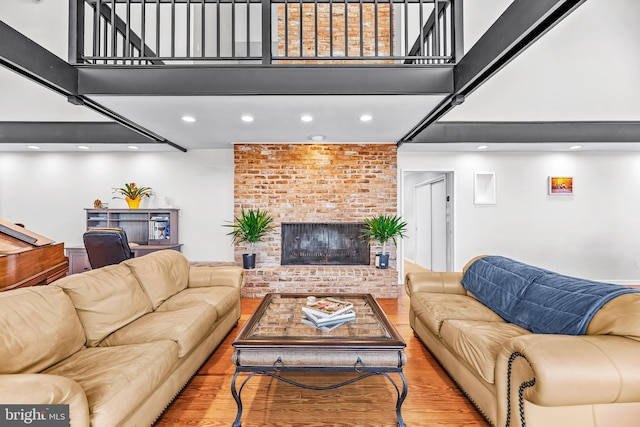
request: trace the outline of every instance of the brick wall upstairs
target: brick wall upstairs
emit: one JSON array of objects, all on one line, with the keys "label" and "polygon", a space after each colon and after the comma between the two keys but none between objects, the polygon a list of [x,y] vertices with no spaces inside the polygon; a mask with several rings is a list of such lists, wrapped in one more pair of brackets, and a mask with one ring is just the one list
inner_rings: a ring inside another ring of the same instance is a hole
[{"label": "brick wall upstairs", "polygon": [[278,38],[278,56],[323,57],[326,59],[280,60],[279,64],[294,63],[351,64],[355,61],[342,59],[346,56],[355,56],[372,57],[363,62],[394,63],[388,60],[375,60],[376,56],[392,56],[392,39],[395,35],[393,15],[388,4],[354,3],[345,8],[345,4],[307,3],[276,5],[278,18],[277,30]]},{"label": "brick wall upstairs", "polygon": [[[367,218],[383,214],[397,214],[397,153],[395,144],[235,144],[234,149],[235,173],[234,202],[235,215],[239,214],[241,207],[266,209],[274,218],[275,228],[264,240],[256,244],[257,267],[272,267],[280,265],[280,223],[285,222],[361,222]],[[245,244],[235,246],[235,260],[241,263],[241,254],[248,252]],[[372,245],[371,264],[381,247]],[[391,266],[395,268],[395,247],[390,250]]]}]

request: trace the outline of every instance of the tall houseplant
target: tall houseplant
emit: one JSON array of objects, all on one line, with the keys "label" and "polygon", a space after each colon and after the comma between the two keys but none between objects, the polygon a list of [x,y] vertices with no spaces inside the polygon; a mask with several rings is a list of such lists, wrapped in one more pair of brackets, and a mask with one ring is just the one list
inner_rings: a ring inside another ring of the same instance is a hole
[{"label": "tall houseplant", "polygon": [[370,241],[378,241],[382,246],[382,251],[376,263],[377,268],[386,269],[388,265],[389,256],[386,252],[386,246],[387,242],[392,241],[395,247],[397,244],[397,239],[405,237],[407,223],[403,221],[401,217],[396,215],[379,215],[379,216],[367,219],[364,222],[365,225],[362,232],[362,236]]},{"label": "tall houseplant", "polygon": [[247,269],[251,268],[255,268],[255,263],[256,255],[254,251],[255,243],[261,241],[264,236],[273,229],[273,219],[266,210],[254,209],[246,210],[242,208],[239,216],[234,217],[234,223],[223,225],[233,229],[227,234],[233,236],[233,243],[249,242],[249,253],[243,254],[243,267]]}]

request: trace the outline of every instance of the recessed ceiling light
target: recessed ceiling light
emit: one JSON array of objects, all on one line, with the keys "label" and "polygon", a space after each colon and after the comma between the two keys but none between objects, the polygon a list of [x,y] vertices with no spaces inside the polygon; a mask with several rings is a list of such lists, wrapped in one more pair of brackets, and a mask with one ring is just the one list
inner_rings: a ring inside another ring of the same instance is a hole
[{"label": "recessed ceiling light", "polygon": [[38,146],[30,145],[26,147],[30,149],[33,150],[40,150],[40,147]]},{"label": "recessed ceiling light", "polygon": [[365,115],[367,114],[360,116],[360,121],[367,122],[372,120],[372,116],[370,115]]},{"label": "recessed ceiling light", "polygon": [[300,117],[300,120],[304,122],[311,122],[313,119],[313,117],[309,115],[304,115]]},{"label": "recessed ceiling light", "polygon": [[570,148],[571,150],[575,150],[583,148],[583,146],[579,145],[574,145],[576,146],[571,146]]},{"label": "recessed ceiling light", "polygon": [[247,122],[253,122],[255,118],[249,115],[243,115],[241,118],[242,121]]},{"label": "recessed ceiling light", "polygon": [[79,149],[84,150],[89,150],[89,147],[88,146],[80,145],[76,147]]},{"label": "recessed ceiling light", "polygon": [[325,138],[325,136],[323,135],[311,135],[307,138],[310,140],[316,142],[320,142],[324,140]]},{"label": "recessed ceiling light", "polygon": [[182,117],[182,120],[188,123],[192,123],[196,121],[196,119],[195,118],[191,116],[186,116],[186,115]]},{"label": "recessed ceiling light", "polygon": [[481,145],[476,148],[479,150],[484,150],[489,148],[489,146],[487,145]]},{"label": "recessed ceiling light", "polygon": [[139,148],[138,146],[130,145],[126,148],[133,150],[138,150]]}]

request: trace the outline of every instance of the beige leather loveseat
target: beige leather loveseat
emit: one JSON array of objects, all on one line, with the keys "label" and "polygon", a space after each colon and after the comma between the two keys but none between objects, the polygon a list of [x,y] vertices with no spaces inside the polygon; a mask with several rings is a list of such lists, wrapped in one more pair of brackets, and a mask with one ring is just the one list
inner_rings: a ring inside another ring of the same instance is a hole
[{"label": "beige leather loveseat", "polygon": [[240,291],[243,281],[243,269],[232,266],[208,267],[192,267],[180,252],[165,250],[88,272],[69,276],[47,286],[16,290],[0,293],[0,404],[69,404],[71,426],[117,427],[151,425],[235,325],[240,317]]},{"label": "beige leather loveseat", "polygon": [[[625,287],[607,284],[616,295],[601,306],[593,308],[594,316],[584,319],[575,308],[585,294],[565,294],[564,286],[572,289],[580,280],[524,265],[514,268],[514,264],[493,266],[488,269],[476,268],[473,263],[481,263],[490,258],[479,257],[470,261],[461,272],[430,272],[408,273],[405,280],[406,291],[410,296],[410,323],[415,333],[492,425],[503,427],[517,426],[538,427],[630,427],[640,425],[640,293],[628,293]],[[506,320],[481,302],[488,296],[492,305],[496,297],[500,312],[506,307],[513,307],[516,321],[527,325],[529,329]],[[536,307],[531,306],[530,293],[539,292],[531,283],[543,282],[554,294],[543,294]],[[542,333],[530,330],[541,328],[544,322],[563,331],[572,326],[582,327],[582,333]],[[462,284],[472,278],[477,282],[473,293]],[[566,310],[574,317],[569,319],[555,312]],[[523,286],[517,292],[512,285],[519,280]],[[587,289],[601,288],[596,281]],[[552,306],[551,314],[544,311]]]}]

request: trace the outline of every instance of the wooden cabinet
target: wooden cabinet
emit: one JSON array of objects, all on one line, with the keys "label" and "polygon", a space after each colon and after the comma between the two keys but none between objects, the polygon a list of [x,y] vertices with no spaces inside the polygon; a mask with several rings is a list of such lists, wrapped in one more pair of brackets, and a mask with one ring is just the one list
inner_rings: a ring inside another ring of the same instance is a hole
[{"label": "wooden cabinet", "polygon": [[178,232],[178,217],[179,209],[86,209],[86,226],[87,230],[91,228],[104,227],[114,227],[121,228],[126,232],[128,241],[134,243],[141,245],[179,245]]},{"label": "wooden cabinet", "polygon": [[69,260],[69,274],[73,274],[91,270],[91,266],[85,249],[82,245],[78,247],[65,247],[66,254]]},{"label": "wooden cabinet", "polygon": [[[139,257],[154,251],[168,249],[180,251],[182,246],[178,239],[178,217],[179,209],[86,209],[86,229],[102,227],[114,227],[121,228],[126,232],[128,240],[135,257]],[[91,266],[84,246],[72,246],[64,248],[69,259],[69,274],[73,274],[91,270]]]}]

